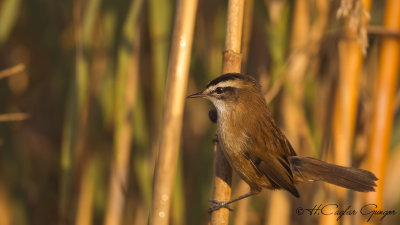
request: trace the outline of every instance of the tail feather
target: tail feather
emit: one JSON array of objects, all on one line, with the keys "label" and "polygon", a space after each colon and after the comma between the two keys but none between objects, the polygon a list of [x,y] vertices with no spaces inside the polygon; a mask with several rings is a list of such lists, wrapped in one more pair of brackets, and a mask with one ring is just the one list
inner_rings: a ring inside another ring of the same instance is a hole
[{"label": "tail feather", "polygon": [[306,181],[322,181],[339,186],[361,192],[375,191],[374,188],[376,186],[375,181],[378,180],[374,174],[366,170],[356,168],[346,167],[336,165],[327,163],[320,160],[308,157],[303,157],[293,156],[288,158],[294,175],[297,180]]}]

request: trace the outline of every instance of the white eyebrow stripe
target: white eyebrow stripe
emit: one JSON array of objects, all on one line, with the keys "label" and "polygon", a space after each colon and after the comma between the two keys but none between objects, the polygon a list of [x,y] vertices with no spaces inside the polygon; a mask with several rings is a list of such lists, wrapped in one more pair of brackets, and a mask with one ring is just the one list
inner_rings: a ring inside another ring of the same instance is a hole
[{"label": "white eyebrow stripe", "polygon": [[216,91],[217,88],[223,88],[232,87],[234,88],[238,86],[241,81],[239,80],[226,80],[228,81],[223,81],[216,84],[212,86],[210,86],[207,88],[207,92],[206,93],[210,94]]},{"label": "white eyebrow stripe", "polygon": [[239,81],[231,80],[227,80],[229,81],[224,81],[217,84],[209,87],[209,91],[210,93],[214,91],[216,88],[221,87],[221,88],[228,87],[233,87],[237,86],[237,82]]}]

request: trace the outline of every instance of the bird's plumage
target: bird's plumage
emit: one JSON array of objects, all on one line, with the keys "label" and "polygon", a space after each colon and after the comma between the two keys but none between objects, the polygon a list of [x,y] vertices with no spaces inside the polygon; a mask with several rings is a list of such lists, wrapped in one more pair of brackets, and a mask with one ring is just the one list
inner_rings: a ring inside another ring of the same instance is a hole
[{"label": "bird's plumage", "polygon": [[[217,95],[215,100],[211,99],[217,107],[218,117],[217,123],[218,129],[217,133],[224,153],[232,166],[238,173],[250,186],[253,192],[259,192],[262,188],[277,189],[286,189],[296,197],[300,196],[294,184],[294,180],[290,165],[287,157],[296,155],[286,138],[272,118],[258,83],[250,76],[234,74],[226,74],[210,82],[207,86],[211,93],[218,87],[222,87],[227,88],[231,84],[235,90],[235,96],[226,96],[222,101],[236,101],[228,106],[222,104]],[[255,129],[261,135],[252,135]],[[246,108],[246,110],[239,110],[242,108]],[[245,92],[255,92],[253,93],[243,93]],[[235,88],[240,85],[241,88]]]},{"label": "bird's plumage", "polygon": [[312,180],[320,180],[347,188],[359,191],[373,191],[377,178],[370,172],[354,168],[337,166],[316,159],[297,156],[288,140],[272,117],[258,82],[250,76],[236,73],[223,75],[211,81],[203,91],[189,97],[203,97],[208,99],[216,106],[217,116],[213,115],[217,122],[217,135],[221,148],[230,164],[243,180],[249,184],[253,193],[260,192],[262,188],[275,189],[285,189],[298,198],[300,196],[294,184]]}]

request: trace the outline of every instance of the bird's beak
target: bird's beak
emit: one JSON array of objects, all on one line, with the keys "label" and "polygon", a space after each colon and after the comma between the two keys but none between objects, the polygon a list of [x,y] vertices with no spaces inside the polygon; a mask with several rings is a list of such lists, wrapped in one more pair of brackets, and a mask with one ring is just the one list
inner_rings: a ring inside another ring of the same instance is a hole
[{"label": "bird's beak", "polygon": [[201,92],[200,90],[200,92],[192,94],[186,97],[187,98],[201,98],[206,97],[205,93],[204,95],[202,90]]}]

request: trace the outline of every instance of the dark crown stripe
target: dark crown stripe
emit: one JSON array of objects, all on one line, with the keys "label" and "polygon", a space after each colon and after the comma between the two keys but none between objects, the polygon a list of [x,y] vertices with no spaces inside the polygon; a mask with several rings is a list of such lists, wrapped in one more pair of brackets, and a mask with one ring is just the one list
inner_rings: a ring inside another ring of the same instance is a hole
[{"label": "dark crown stripe", "polygon": [[238,73],[228,73],[220,76],[211,81],[207,86],[207,88],[214,85],[217,85],[218,83],[230,80],[237,80],[237,79],[254,83],[255,85],[256,83],[256,81],[250,76]]}]

